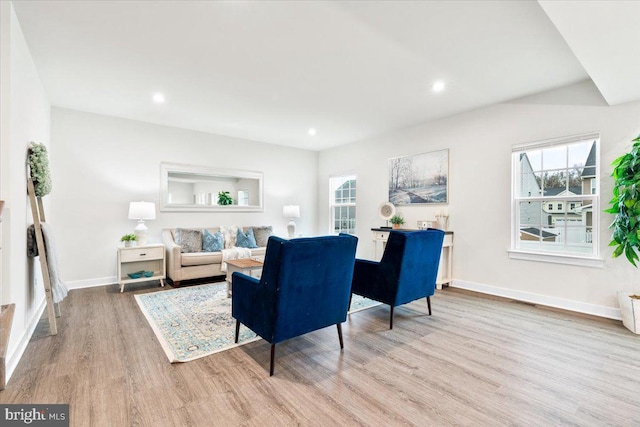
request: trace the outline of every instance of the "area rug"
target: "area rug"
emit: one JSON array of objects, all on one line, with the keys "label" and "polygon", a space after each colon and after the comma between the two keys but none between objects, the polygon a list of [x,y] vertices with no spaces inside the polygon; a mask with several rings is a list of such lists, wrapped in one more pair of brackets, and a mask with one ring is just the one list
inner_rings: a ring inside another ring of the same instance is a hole
[{"label": "area rug", "polygon": [[[241,324],[239,342],[234,344],[235,328],[235,320],[231,315],[231,299],[226,296],[226,283],[222,282],[135,295],[136,300],[171,363],[192,361],[209,355],[255,341],[260,338]],[[354,294],[350,312],[359,311],[380,304]]]}]

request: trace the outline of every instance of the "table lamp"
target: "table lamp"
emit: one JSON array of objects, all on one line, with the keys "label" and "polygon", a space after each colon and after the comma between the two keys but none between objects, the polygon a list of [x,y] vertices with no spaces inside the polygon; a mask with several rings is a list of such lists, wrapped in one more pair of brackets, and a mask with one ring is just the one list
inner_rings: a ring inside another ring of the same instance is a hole
[{"label": "table lamp", "polygon": [[135,229],[135,233],[137,238],[137,242],[138,246],[143,246],[147,244],[147,239],[148,229],[145,224],[145,220],[152,220],[156,219],[155,203],[141,201],[143,202],[131,202],[129,208],[128,218],[138,220],[138,224]]},{"label": "table lamp", "polygon": [[296,226],[295,222],[292,219],[300,217],[300,207],[296,205],[285,205],[283,208],[283,217],[291,219],[287,226],[288,236],[289,238],[293,238],[295,234]]}]

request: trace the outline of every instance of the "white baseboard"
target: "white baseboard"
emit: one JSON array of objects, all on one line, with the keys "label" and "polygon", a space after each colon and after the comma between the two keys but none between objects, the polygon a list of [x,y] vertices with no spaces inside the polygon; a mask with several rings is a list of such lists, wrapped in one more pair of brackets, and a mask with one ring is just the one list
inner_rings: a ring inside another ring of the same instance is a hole
[{"label": "white baseboard", "polygon": [[77,289],[95,287],[101,286],[110,285],[117,283],[117,279],[115,275],[111,277],[108,277],[82,280],[66,282],[68,289]]},{"label": "white baseboard", "polygon": [[481,284],[462,280],[453,280],[451,287],[459,288],[486,294],[503,297],[515,300],[547,306],[611,319],[621,320],[620,310],[612,307],[597,305],[542,295],[510,289]]},{"label": "white baseboard", "polygon": [[25,330],[20,338],[18,345],[6,359],[5,372],[5,382],[7,385],[11,377],[23,355],[27,347],[40,319],[46,308],[46,300],[43,298],[33,317],[32,317],[26,330]]}]

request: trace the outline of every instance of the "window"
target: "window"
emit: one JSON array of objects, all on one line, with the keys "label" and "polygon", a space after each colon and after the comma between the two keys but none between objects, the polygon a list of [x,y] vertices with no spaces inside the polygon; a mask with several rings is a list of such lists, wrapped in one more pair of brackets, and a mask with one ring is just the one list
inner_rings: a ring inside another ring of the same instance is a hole
[{"label": "window", "polygon": [[513,150],[512,181],[512,253],[527,253],[578,258],[595,258],[599,256],[597,243],[599,202],[598,193],[599,171],[598,158],[599,134],[589,134],[515,146]]},{"label": "window", "polygon": [[337,233],[341,232],[354,234],[356,225],[356,178],[355,174],[344,174],[330,177],[330,203],[331,221],[330,232]]}]

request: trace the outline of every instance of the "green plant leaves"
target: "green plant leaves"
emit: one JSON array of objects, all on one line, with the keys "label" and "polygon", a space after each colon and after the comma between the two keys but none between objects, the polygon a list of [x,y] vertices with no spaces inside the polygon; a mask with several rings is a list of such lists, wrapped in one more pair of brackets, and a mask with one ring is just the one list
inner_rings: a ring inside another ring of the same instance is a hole
[{"label": "green plant leaves", "polygon": [[619,157],[612,162],[613,167],[612,176],[615,181],[613,191],[613,198],[608,202],[611,206],[603,212],[615,214],[614,220],[610,226],[613,230],[612,239],[608,246],[616,246],[612,256],[616,258],[623,254],[630,263],[636,267],[639,256],[637,252],[640,248],[640,193],[638,185],[640,181],[640,135],[633,140],[634,143],[630,152]]}]

